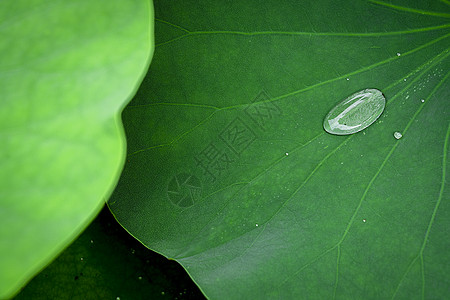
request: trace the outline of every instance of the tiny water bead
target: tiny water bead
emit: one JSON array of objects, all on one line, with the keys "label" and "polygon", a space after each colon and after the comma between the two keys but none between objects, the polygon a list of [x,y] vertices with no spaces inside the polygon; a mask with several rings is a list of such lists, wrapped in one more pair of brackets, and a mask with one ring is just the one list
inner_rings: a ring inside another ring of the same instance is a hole
[{"label": "tiny water bead", "polygon": [[386,102],[385,98],[381,91],[374,89],[365,89],[351,95],[332,108],[325,118],[323,124],[324,130],[331,134],[340,135],[349,135],[361,131],[369,126],[377,120],[384,110]]},{"label": "tiny water bead", "polygon": [[394,132],[394,136],[397,140],[398,139],[402,138],[402,134],[401,133],[397,131],[398,132]]}]

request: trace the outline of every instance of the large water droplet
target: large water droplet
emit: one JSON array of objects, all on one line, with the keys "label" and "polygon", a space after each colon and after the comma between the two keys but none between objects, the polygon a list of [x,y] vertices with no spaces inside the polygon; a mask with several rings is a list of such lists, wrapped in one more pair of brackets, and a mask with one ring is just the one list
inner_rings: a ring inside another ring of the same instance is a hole
[{"label": "large water droplet", "polygon": [[385,107],[386,100],[382,92],[376,89],[364,89],[348,97],[335,106],[327,115],[324,120],[323,126],[326,131],[331,134],[342,135],[346,135],[355,133],[361,131],[375,122],[382,113]]}]

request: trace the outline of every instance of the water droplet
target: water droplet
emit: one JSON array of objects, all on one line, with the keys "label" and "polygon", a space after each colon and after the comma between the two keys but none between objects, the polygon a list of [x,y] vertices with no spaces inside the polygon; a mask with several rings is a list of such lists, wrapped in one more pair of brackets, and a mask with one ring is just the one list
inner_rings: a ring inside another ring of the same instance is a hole
[{"label": "water droplet", "polygon": [[407,79],[405,77],[404,81],[406,82]]},{"label": "water droplet", "polygon": [[139,276],[138,279],[141,280],[142,280],[142,276]]},{"label": "water droplet", "polygon": [[289,154],[290,153],[286,152],[285,155],[288,156]]},{"label": "water droplet", "polygon": [[323,124],[324,130],[331,134],[342,135],[352,134],[362,130],[371,125],[382,113],[385,107],[386,100],[382,92],[376,89],[364,89],[346,98],[338,104],[332,109],[330,111],[325,118]]},{"label": "water droplet", "polygon": [[349,78],[346,78],[347,81],[349,81]]},{"label": "water droplet", "polygon": [[81,257],[80,260],[83,261],[84,259],[85,258]]},{"label": "water droplet", "polygon": [[365,223],[366,221],[366,219],[361,220]]},{"label": "water droplet", "polygon": [[423,99],[421,99],[421,102],[424,103],[426,101]]},{"label": "water droplet", "polygon": [[401,56],[401,53],[397,53],[397,56]]},{"label": "water droplet", "polygon": [[91,240],[90,243],[93,244],[94,242],[95,241]]},{"label": "water droplet", "polygon": [[260,225],[256,224],[256,228],[257,227]]},{"label": "water droplet", "polygon": [[120,297],[116,297],[116,300],[120,300]]},{"label": "water droplet", "polygon": [[398,139],[402,138],[402,134],[399,132],[394,132],[394,136],[397,140]]}]

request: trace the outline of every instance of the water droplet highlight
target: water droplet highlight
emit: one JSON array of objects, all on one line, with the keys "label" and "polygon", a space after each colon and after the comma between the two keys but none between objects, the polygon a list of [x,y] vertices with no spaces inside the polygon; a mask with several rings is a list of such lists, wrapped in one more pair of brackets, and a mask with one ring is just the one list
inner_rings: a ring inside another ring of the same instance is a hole
[{"label": "water droplet highlight", "polygon": [[366,128],[378,119],[384,110],[386,102],[385,98],[381,91],[374,89],[365,89],[355,93],[346,98],[334,107],[326,116],[323,123],[323,127],[328,133],[338,135],[346,135],[358,132]]},{"label": "water droplet highlight", "polygon": [[402,138],[402,134],[399,132],[394,132],[394,136],[397,140],[398,139]]}]

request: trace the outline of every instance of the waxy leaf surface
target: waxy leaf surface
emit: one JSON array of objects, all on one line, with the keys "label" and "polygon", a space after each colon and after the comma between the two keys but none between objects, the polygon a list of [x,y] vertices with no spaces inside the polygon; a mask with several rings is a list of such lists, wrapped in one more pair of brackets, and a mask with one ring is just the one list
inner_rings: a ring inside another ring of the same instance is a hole
[{"label": "waxy leaf surface", "polygon": [[[126,165],[109,205],[119,222],[134,236],[151,249],[180,262],[208,298],[217,299],[441,299],[449,296],[450,276],[450,208],[448,178],[450,90],[450,7],[448,1],[330,1],[155,1],[156,46],[154,60],[136,96],[123,112],[128,148]],[[348,136],[329,135],[322,128],[323,118],[337,103],[351,94],[367,88],[377,88],[386,96],[386,107],[381,117],[364,131]],[[396,130],[404,135],[399,141],[393,137]]]}]

